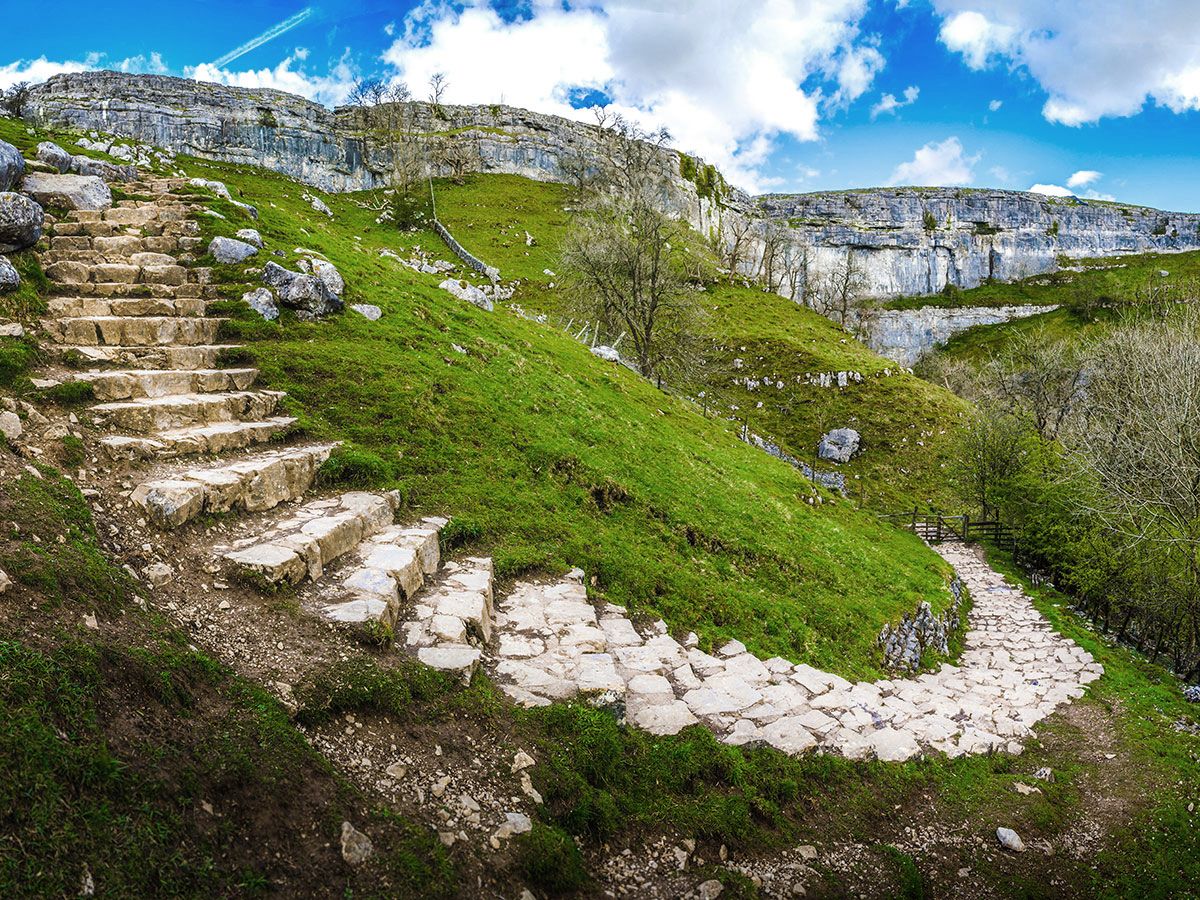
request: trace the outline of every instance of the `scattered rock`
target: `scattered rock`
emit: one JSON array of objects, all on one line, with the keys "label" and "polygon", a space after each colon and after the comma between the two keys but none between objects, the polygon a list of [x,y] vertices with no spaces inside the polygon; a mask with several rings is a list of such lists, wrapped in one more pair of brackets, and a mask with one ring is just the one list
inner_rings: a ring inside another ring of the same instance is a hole
[{"label": "scattered rock", "polygon": [[331,293],[323,281],[313,275],[306,275],[288,270],[274,262],[268,262],[263,271],[262,281],[277,291],[279,304],[316,316],[322,316],[343,310],[342,301]]},{"label": "scattered rock", "polygon": [[12,582],[8,575],[0,568],[0,594],[4,593],[8,590],[12,583]]},{"label": "scattered rock", "polygon": [[407,773],[407,766],[399,762],[397,762],[388,766],[385,771],[388,776],[397,780],[403,779]]},{"label": "scattered rock", "polygon": [[711,879],[700,884],[696,889],[696,896],[701,900],[714,900],[722,894],[723,890],[723,886],[719,880]]},{"label": "scattered rock", "polygon": [[83,620],[86,627],[91,630],[100,630],[100,626],[97,618],[94,613],[85,615]]},{"label": "scattered rock", "polygon": [[341,835],[341,851],[343,859],[351,866],[357,866],[366,861],[373,854],[373,845],[368,836],[358,830],[349,821],[343,821]]},{"label": "scattered rock", "polygon": [[19,323],[6,323],[0,325],[0,337],[19,338],[25,336],[25,328]]},{"label": "scattered rock", "polygon": [[94,896],[95,892],[95,886],[94,879],[89,867],[85,862],[82,872],[80,882],[79,896],[84,897]]},{"label": "scattered rock", "polygon": [[73,159],[72,155],[54,142],[46,141],[38,144],[35,151],[36,159],[56,169],[60,174],[67,173],[71,170]]},{"label": "scattered rock", "polygon": [[1183,697],[1187,702],[1200,703],[1200,685],[1184,686],[1183,693]]},{"label": "scattered rock", "polygon": [[514,757],[511,770],[514,773],[533,766],[536,760],[523,750],[519,750]]},{"label": "scattered rock", "polygon": [[822,437],[818,449],[818,454],[822,459],[842,463],[849,462],[860,449],[861,436],[856,430],[848,428],[839,428],[831,431]]},{"label": "scattered rock", "polygon": [[20,285],[21,281],[20,276],[16,269],[6,257],[0,255],[0,294],[9,293],[15,291]]},{"label": "scattered rock", "polygon": [[9,441],[17,441],[22,435],[24,430],[20,419],[14,412],[0,412],[0,434]]},{"label": "scattered rock", "polygon": [[128,182],[137,178],[137,169],[131,165],[120,165],[80,155],[71,157],[70,170],[74,174],[97,177],[107,182]]},{"label": "scattered rock", "polygon": [[446,279],[438,286],[456,297],[477,306],[486,311],[493,311],[494,305],[490,297],[481,289],[461,280],[455,279]]},{"label": "scattered rock", "polygon": [[333,216],[332,210],[319,198],[313,196],[311,203],[312,208],[316,211],[332,218]]},{"label": "scattered rock", "polygon": [[250,243],[221,236],[217,236],[212,239],[208,248],[208,252],[218,263],[231,264],[240,263],[258,253],[258,248]]},{"label": "scattered rock", "polygon": [[513,836],[529,832],[532,828],[532,823],[529,816],[520,812],[506,812],[506,820],[490,838],[495,847],[499,841],[508,839]]},{"label": "scattered rock", "polygon": [[262,249],[264,246],[263,240],[260,234],[257,230],[247,228],[236,231],[236,238],[257,248]]},{"label": "scattered rock", "polygon": [[41,237],[44,220],[44,211],[41,205],[30,198],[16,192],[1,192],[0,197],[0,253],[9,253],[31,246]]},{"label": "scattered rock", "polygon": [[0,140],[0,191],[8,191],[19,182],[25,171],[25,161],[19,150],[15,146]]},{"label": "scattered rock", "polygon": [[380,319],[382,315],[382,311],[380,307],[372,304],[353,304],[349,308],[371,321],[376,321]]},{"label": "scattered rock", "polygon": [[1024,852],[1026,848],[1023,842],[1017,833],[1009,828],[1001,827],[996,830],[997,838],[1002,847],[1007,850],[1014,852]]},{"label": "scattered rock", "polygon": [[30,173],[23,178],[20,189],[43,206],[55,206],[75,210],[95,211],[110,208],[113,203],[111,192],[106,183],[100,178],[95,176],[35,173]]},{"label": "scattered rock", "polygon": [[815,846],[809,845],[798,846],[797,851],[801,858],[807,861],[812,861],[817,859],[818,854]]},{"label": "scattered rock", "polygon": [[274,294],[267,288],[258,288],[242,295],[242,300],[250,306],[253,310],[261,315],[265,320],[272,321],[277,319],[279,315],[279,310],[275,302]]},{"label": "scattered rock", "polygon": [[332,295],[340,298],[345,292],[345,283],[343,277],[334,265],[326,260],[315,258],[311,260],[312,274],[321,280]]},{"label": "scattered rock", "polygon": [[210,191],[220,198],[230,202],[233,199],[228,189],[224,183],[218,181],[199,178],[193,178],[188,181],[191,186],[203,188]]},{"label": "scattered rock", "polygon": [[620,357],[619,353],[615,348],[605,345],[592,347],[590,351],[593,355],[610,362],[620,362]]},{"label": "scattered rock", "polygon": [[1026,796],[1033,794],[1041,794],[1042,792],[1040,788],[1035,787],[1019,782],[1013,784],[1014,790],[1019,794]]},{"label": "scattered rock", "polygon": [[160,587],[168,582],[174,574],[174,570],[167,564],[161,562],[157,562],[143,569],[143,574],[149,584],[154,587]]},{"label": "scattered rock", "polygon": [[1041,767],[1034,773],[1033,778],[1047,782],[1054,782],[1055,778],[1052,769],[1048,767]]}]

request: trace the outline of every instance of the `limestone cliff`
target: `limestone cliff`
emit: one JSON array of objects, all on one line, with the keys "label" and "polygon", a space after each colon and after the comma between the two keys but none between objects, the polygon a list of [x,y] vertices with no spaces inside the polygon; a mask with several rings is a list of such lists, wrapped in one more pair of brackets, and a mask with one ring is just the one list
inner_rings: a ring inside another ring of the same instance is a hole
[{"label": "limestone cliff", "polygon": [[[758,275],[767,230],[777,226],[786,242],[807,249],[811,275],[830,271],[852,256],[866,293],[875,297],[937,293],[949,284],[968,289],[989,279],[1009,280],[1055,270],[1059,257],[1093,257],[1154,250],[1166,252],[1200,249],[1200,215],[1162,212],[1153,209],[996,190],[895,188],[751,198],[734,190],[723,190],[718,204],[711,188],[699,189],[695,162],[669,150],[669,170],[679,173],[663,202],[706,234],[730,235],[747,219],[751,221],[749,251],[742,263],[747,275]],[[98,72],[60,75],[32,89],[21,113],[38,124],[122,135],[198,157],[263,165],[330,192],[361,190],[384,185],[390,162],[387,148],[372,140],[360,108],[327,108],[279,91],[228,87],[163,76]],[[506,106],[440,106],[417,103],[412,108],[422,140],[451,145],[461,170],[509,173],[545,181],[566,181],[596,150],[594,126]]]}]

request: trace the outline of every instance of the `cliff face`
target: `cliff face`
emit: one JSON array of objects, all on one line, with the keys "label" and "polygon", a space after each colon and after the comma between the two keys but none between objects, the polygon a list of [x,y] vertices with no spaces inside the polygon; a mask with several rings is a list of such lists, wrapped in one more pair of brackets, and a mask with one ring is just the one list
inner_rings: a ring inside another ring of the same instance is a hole
[{"label": "cliff face", "polygon": [[[1059,256],[1093,257],[1154,250],[1165,252],[1200,249],[1200,216],[1084,201],[1061,200],[1010,191],[899,188],[751,198],[731,190],[720,207],[698,191],[695,183],[679,174],[662,200],[705,234],[732,234],[748,217],[752,223],[748,254],[741,264],[748,275],[758,275],[768,227],[778,225],[785,241],[807,249],[812,275],[833,271],[851,255],[865,293],[874,296],[931,294],[950,284],[969,289],[990,279],[1009,280],[1055,270]],[[335,111],[282,92],[220,86],[171,77],[100,72],[60,75],[32,89],[21,113],[39,124],[116,134],[204,158],[262,165],[333,193],[382,187],[390,164],[387,148],[372,140],[363,109],[342,108]],[[580,162],[595,157],[597,129],[589,125],[506,106],[444,106],[435,112],[428,104],[415,103],[411,109],[423,141],[452,147],[460,170],[508,173],[546,181],[569,181]],[[680,154],[667,150],[669,171],[681,173]]]},{"label": "cliff face", "polygon": [[1058,257],[1084,258],[1155,251],[1168,252],[1200,249],[1200,215],[1162,212],[1154,209],[1009,191],[943,188],[890,188],[861,191],[762,196],[756,202],[768,220],[784,225],[790,240],[806,245],[818,269],[842,263],[850,252],[874,296],[931,294],[951,284],[968,289],[990,280],[1009,281],[1056,270]]}]

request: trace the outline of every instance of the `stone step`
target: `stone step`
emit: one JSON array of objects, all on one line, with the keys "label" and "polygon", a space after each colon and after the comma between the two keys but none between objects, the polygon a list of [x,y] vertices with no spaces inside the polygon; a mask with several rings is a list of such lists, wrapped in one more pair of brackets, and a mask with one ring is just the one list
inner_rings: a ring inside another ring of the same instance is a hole
[{"label": "stone step", "polygon": [[[62,225],[55,225],[50,240],[50,253],[43,256],[43,260],[71,259],[70,255],[57,258],[56,254],[65,254],[93,252],[110,261],[118,259],[136,261],[140,264],[147,264],[146,260],[138,261],[134,255],[142,253],[172,254],[181,248],[181,238],[170,235],[137,235],[93,236],[85,234],[69,234],[61,229]],[[166,256],[168,262],[175,262],[174,257]],[[185,249],[195,248],[196,244],[189,244]]]},{"label": "stone step", "polygon": [[[391,524],[400,499],[398,492],[373,493],[353,492],[339,496],[310,501],[291,513],[286,519],[275,523],[266,531],[222,549],[221,557],[242,575],[250,575],[267,584],[297,584],[307,578],[317,582],[334,560],[373,541],[376,536],[401,531]],[[437,529],[431,531],[435,555]]]},{"label": "stone step", "polygon": [[310,488],[317,471],[338,444],[324,444],[261,452],[237,462],[217,467],[187,469],[140,484],[131,494],[131,501],[144,510],[149,520],[160,528],[178,527],[203,513],[222,513],[237,509],[252,512],[271,509],[283,502],[298,499]]},{"label": "stone step", "polygon": [[188,455],[223,453],[267,442],[285,433],[297,420],[288,416],[278,416],[260,421],[246,421],[226,422],[160,432],[147,436],[112,435],[104,438],[99,442],[103,452],[112,460],[142,460],[155,458],[166,459]]},{"label": "stone step", "polygon": [[50,348],[63,356],[91,365],[109,364],[134,369],[207,369],[218,367],[221,352],[243,349],[241,345],[171,345],[136,347],[124,346],[100,346],[54,345]]},{"label": "stone step", "polygon": [[411,613],[413,620],[404,626],[403,642],[407,647],[415,649],[419,660],[430,667],[458,675],[468,684],[482,658],[482,648],[491,640],[494,617],[493,564],[490,558],[473,557],[447,563],[438,579],[416,597]]},{"label": "stone step", "polygon": [[175,297],[124,297],[108,299],[96,296],[52,297],[48,302],[48,311],[54,318],[162,317],[180,316],[187,317],[204,317],[208,302],[200,298]]},{"label": "stone step", "polygon": [[154,284],[175,286],[185,284],[194,279],[190,277],[189,270],[172,259],[163,257],[169,261],[146,265],[112,262],[62,260],[51,262],[45,267],[45,273],[52,282],[62,285],[76,285],[88,283],[103,284]]},{"label": "stone step", "polygon": [[107,298],[134,298],[139,299],[162,298],[216,298],[218,294],[215,285],[197,282],[176,285],[158,284],[85,283],[59,286],[72,296]]},{"label": "stone step", "polygon": [[447,520],[429,516],[416,526],[392,525],[366,538],[347,555],[338,577],[318,583],[307,602],[323,617],[336,622],[358,625],[376,623],[390,630],[394,627],[402,602],[412,600],[424,587],[426,579],[436,574],[440,565],[440,532]]},{"label": "stone step", "polygon": [[270,416],[285,393],[277,391],[238,391],[225,393],[205,393],[174,395],[100,404],[89,408],[98,423],[110,428],[144,434],[225,422],[257,420]]},{"label": "stone step", "polygon": [[76,345],[141,346],[157,346],[174,344],[193,345],[208,345],[213,343],[221,324],[227,319],[175,316],[143,316],[139,317],[91,316],[43,320],[43,326],[53,339],[61,343]]},{"label": "stone step", "polygon": [[[54,249],[42,255],[43,265],[47,268],[57,263],[81,263],[90,267],[105,266],[121,266],[134,269],[151,268],[181,265],[174,255],[146,250],[141,247],[126,251],[104,250],[81,246],[74,249]],[[71,241],[81,243],[89,239],[78,237],[60,237],[53,237],[51,242],[62,242]],[[95,241],[116,240],[120,238],[96,238]],[[131,240],[140,240],[128,235]]]},{"label": "stone step", "polygon": [[245,391],[256,381],[259,370],[252,368],[206,369],[169,369],[165,370],[143,369],[90,371],[72,374],[71,380],[86,382],[92,385],[96,399],[103,401],[116,401],[188,394],[208,394],[229,391]]}]

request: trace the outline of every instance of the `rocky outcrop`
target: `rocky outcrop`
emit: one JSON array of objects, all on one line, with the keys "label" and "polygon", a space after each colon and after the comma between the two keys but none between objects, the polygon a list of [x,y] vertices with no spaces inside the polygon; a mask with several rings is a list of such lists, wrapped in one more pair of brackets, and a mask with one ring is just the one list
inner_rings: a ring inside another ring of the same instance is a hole
[{"label": "rocky outcrop", "polygon": [[915,309],[887,310],[875,310],[858,322],[857,326],[867,344],[879,354],[907,366],[912,366],[931,349],[943,345],[954,335],[976,326],[997,324],[1053,311],[1057,306],[955,307],[927,306]]},{"label": "rocky outcrop", "polygon": [[15,192],[0,192],[0,253],[8,253],[20,250],[35,244],[41,236],[44,222],[44,211],[40,205],[30,198]]},{"label": "rocky outcrop", "polygon": [[[676,175],[662,202],[704,232],[732,235],[747,218],[753,220],[743,272],[757,275],[769,230],[809,256],[811,274],[828,273],[852,258],[865,293],[871,296],[935,294],[949,284],[967,289],[989,280],[1009,280],[1056,270],[1059,259],[1200,249],[1200,215],[1161,212],[1153,209],[1005,191],[944,188],[894,188],[752,198],[725,187],[717,172],[670,149],[666,167]],[[25,118],[41,125],[108,132],[199,157],[265,166],[327,191],[353,191],[383,186],[392,161],[373,116],[388,115],[388,107],[327,109],[310,101],[274,90],[237,88],[163,76],[93,72],[61,75],[31,89],[21,111]],[[507,173],[545,181],[570,182],[597,157],[597,130],[594,126],[506,106],[438,106],[417,102],[407,109],[436,175],[462,171]]]}]

